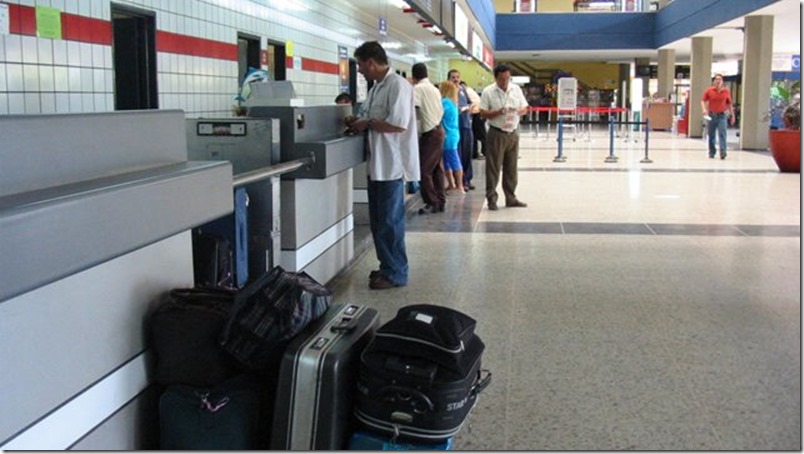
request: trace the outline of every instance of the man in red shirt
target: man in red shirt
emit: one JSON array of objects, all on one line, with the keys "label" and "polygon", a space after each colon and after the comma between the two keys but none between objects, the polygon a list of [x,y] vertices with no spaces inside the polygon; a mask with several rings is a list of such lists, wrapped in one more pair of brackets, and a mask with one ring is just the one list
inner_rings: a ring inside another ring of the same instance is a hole
[{"label": "man in red shirt", "polygon": [[727,137],[727,127],[726,122],[728,117],[729,122],[733,125],[735,120],[733,109],[733,104],[729,89],[723,86],[723,76],[717,73],[713,78],[713,84],[704,92],[701,103],[704,117],[710,116],[707,127],[709,158],[713,159],[716,151],[715,144],[715,132],[717,136],[720,146],[720,158],[725,160],[727,153],[726,139]]}]

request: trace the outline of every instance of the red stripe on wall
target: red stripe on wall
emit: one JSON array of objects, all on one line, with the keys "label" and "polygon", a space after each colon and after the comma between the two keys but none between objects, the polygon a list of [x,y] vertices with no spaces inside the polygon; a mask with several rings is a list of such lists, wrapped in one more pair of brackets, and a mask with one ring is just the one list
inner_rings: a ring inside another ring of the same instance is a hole
[{"label": "red stripe on wall", "polygon": [[[238,61],[238,45],[234,44],[193,37],[162,31],[156,31],[156,38],[157,52],[163,52],[234,61]],[[61,12],[62,30],[62,39],[104,45],[113,45],[112,23],[109,21]],[[34,7],[13,4],[9,4],[9,31],[13,34],[36,36],[36,11]],[[305,58],[301,58],[301,67],[296,69],[335,75],[339,74],[339,64]],[[293,57],[286,56],[286,69],[294,69]]]},{"label": "red stripe on wall", "polygon": [[319,72],[327,74],[339,75],[339,68],[338,64],[326,62],[318,60],[303,58],[302,61],[301,69],[310,71]]},{"label": "red stripe on wall", "polygon": [[9,33],[36,36],[36,22],[35,7],[9,4]]},{"label": "red stripe on wall", "polygon": [[62,29],[62,38],[68,40],[107,45],[112,45],[113,40],[112,27],[110,22],[98,19],[75,15],[67,13],[61,13]]},{"label": "red stripe on wall", "polygon": [[234,61],[238,61],[238,48],[236,44],[231,44],[162,31],[157,31],[156,42],[158,52],[164,52]]}]

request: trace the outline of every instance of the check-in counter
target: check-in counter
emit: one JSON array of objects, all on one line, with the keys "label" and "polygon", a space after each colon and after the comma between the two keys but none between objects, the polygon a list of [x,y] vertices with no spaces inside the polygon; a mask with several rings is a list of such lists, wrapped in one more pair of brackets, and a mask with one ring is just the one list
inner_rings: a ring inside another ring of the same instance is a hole
[{"label": "check-in counter", "polygon": [[225,162],[191,162],[187,161],[183,111],[156,110],[87,114],[0,116],[0,162],[0,251],[0,326],[4,347],[0,352],[0,385],[5,391],[0,398],[0,450],[140,450],[157,448],[157,395],[150,385],[148,348],[144,332],[148,313],[171,288],[193,286],[193,267],[190,228],[231,212],[232,165]]},{"label": "check-in counter", "polygon": [[282,177],[280,194],[281,218],[281,250],[280,263],[286,270],[305,271],[320,282],[327,282],[349,265],[354,256],[354,213],[353,192],[354,168],[365,162],[363,136],[344,136],[344,117],[351,113],[351,106],[334,105],[316,106],[265,105],[254,102],[247,111],[250,118],[279,118],[280,160],[284,162],[300,158],[312,158],[312,164]]}]

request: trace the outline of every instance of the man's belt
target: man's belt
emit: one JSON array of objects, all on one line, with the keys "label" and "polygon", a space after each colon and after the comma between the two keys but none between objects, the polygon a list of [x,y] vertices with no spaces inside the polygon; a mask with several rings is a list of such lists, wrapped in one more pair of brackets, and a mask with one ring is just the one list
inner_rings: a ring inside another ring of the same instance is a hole
[{"label": "man's belt", "polygon": [[431,129],[427,131],[422,133],[421,135],[426,135],[431,133],[435,131],[440,128],[442,127],[440,126],[442,125],[438,124],[436,126]]},{"label": "man's belt", "polygon": [[515,130],[513,131],[506,131],[502,129],[495,126],[489,125],[490,129],[492,129],[498,132],[505,134],[512,134],[516,132]]}]

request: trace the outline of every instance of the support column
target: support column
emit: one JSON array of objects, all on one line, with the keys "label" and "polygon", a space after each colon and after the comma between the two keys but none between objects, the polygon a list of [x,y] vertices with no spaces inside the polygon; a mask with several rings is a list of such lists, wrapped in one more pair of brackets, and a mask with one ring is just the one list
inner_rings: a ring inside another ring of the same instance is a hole
[{"label": "support column", "polygon": [[659,95],[669,100],[670,96],[674,91],[675,71],[675,49],[659,49],[658,54],[658,90]]},{"label": "support column", "polygon": [[740,124],[740,148],[748,150],[766,150],[768,146],[768,137],[769,121],[764,119],[768,113],[771,81],[773,40],[773,16],[766,16],[745,16],[745,31],[742,73],[742,84]]},{"label": "support column", "polygon": [[713,40],[713,37],[693,37],[692,41],[691,62],[689,116],[688,135],[693,138],[701,138],[703,135],[703,126],[701,100],[704,92],[711,84],[711,75]]}]

